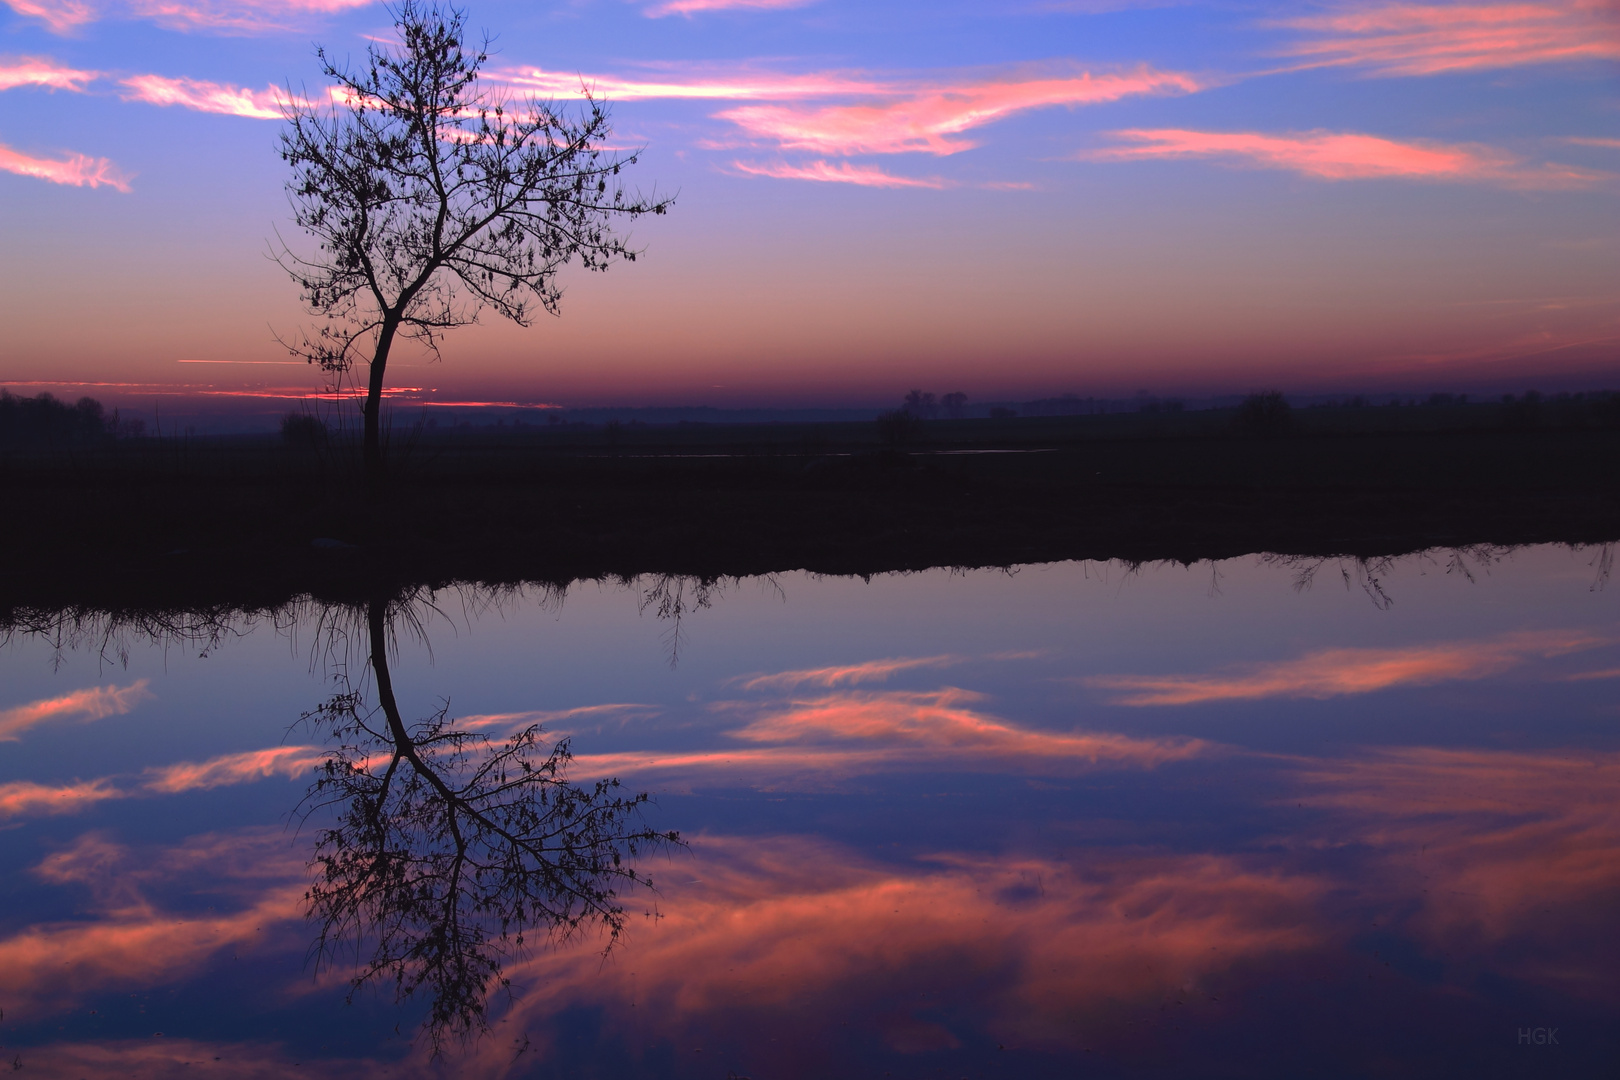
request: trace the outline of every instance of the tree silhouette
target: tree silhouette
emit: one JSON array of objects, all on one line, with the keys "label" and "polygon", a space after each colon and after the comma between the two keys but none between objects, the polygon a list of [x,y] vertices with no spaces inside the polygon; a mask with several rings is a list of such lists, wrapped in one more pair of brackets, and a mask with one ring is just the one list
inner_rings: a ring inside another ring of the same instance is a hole
[{"label": "tree silhouette", "polygon": [[479,83],[488,47],[467,45],[464,11],[418,0],[402,0],[394,13],[401,44],[393,48],[369,47],[364,64],[353,71],[316,49],[325,75],[334,82],[325,108],[288,96],[280,153],[293,172],[287,186],[296,224],[314,239],[317,251],[300,255],[281,242],[275,256],[297,283],[307,307],[325,323],[289,348],[341,381],[358,361],[368,363],[362,448],[368,480],[381,479],[380,408],[389,353],[400,335],[420,342],[436,354],[443,332],[475,321],[484,307],[527,327],[536,308],[556,315],[562,294],[555,275],[570,261],[597,272],[637,254],[613,229],[614,223],[668,210],[672,200],[627,193],[616,178],[639,157],[604,152],[610,128],[607,106],[588,94],[577,118],[533,97],[517,103]]}]

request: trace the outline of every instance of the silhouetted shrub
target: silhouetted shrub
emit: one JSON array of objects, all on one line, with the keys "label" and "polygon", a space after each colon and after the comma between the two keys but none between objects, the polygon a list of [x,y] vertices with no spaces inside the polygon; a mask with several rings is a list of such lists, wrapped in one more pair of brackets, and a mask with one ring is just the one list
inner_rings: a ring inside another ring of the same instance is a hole
[{"label": "silhouetted shrub", "polygon": [[0,445],[15,447],[83,444],[101,440],[108,435],[108,421],[101,403],[89,397],[82,397],[75,405],[69,405],[46,392],[32,398],[16,396],[0,389]]},{"label": "silhouetted shrub", "polygon": [[1291,408],[1286,398],[1279,390],[1252,393],[1240,404],[1234,417],[1234,426],[1243,433],[1255,436],[1275,436],[1288,432],[1292,423]]},{"label": "silhouetted shrub", "polygon": [[283,442],[290,447],[311,448],[323,444],[328,434],[325,424],[315,416],[304,413],[290,412],[282,418],[280,429]]}]

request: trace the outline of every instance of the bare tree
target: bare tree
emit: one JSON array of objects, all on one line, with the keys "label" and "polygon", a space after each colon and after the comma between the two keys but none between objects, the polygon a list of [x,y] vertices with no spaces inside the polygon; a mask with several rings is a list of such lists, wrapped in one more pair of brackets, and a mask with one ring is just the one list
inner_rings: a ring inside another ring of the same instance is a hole
[{"label": "bare tree", "polygon": [[605,152],[610,129],[607,107],[588,93],[577,118],[533,97],[516,103],[479,83],[489,44],[467,45],[464,11],[429,0],[402,0],[394,12],[400,45],[368,48],[366,61],[355,71],[317,50],[325,75],[334,82],[325,108],[288,96],[280,152],[293,174],[287,185],[296,223],[314,239],[318,250],[305,256],[280,243],[276,258],[300,286],[304,302],[325,323],[290,348],[340,381],[361,361],[368,364],[363,443],[367,479],[381,479],[380,407],[389,352],[402,334],[436,352],[444,331],[474,322],[485,307],[525,327],[537,308],[557,315],[562,294],[556,273],[575,259],[587,270],[605,270],[616,257],[632,261],[637,254],[613,229],[615,223],[666,211],[673,200],[627,193],[616,178],[639,157]]}]

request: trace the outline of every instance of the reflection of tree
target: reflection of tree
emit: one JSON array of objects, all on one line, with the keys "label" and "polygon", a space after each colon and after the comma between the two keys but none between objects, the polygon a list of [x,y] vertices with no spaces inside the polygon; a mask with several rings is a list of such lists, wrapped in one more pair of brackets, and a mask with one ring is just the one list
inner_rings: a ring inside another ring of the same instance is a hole
[{"label": "reflection of tree", "polygon": [[646,794],[621,795],[617,779],[577,787],[564,777],[571,754],[566,740],[548,746],[534,724],[500,741],[454,726],[446,708],[407,726],[394,696],[388,663],[390,603],[375,599],[366,609],[366,628],[378,706],[372,709],[339,667],[339,692],[304,718],[328,730],[336,743],[306,805],[331,809],[336,821],[318,834],[307,906],[321,928],[312,952],[327,962],[353,951],[358,966],[352,986],[391,982],[400,1001],[424,990],[431,999],[428,1028],[436,1048],[447,1035],[465,1037],[485,1027],[487,993],[505,985],[503,961],[529,945],[533,936],[561,938],[593,924],[606,931],[609,949],[626,927],[618,890],[651,883],[629,862],[641,852],[680,843],[676,832],[657,832],[640,824]]}]

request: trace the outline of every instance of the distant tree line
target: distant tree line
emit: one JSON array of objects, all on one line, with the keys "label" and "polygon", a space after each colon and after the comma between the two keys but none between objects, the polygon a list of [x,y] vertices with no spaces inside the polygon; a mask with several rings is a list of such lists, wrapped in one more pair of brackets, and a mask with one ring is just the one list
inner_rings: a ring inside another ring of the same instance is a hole
[{"label": "distant tree line", "polygon": [[87,445],[104,441],[116,435],[138,435],[144,433],[144,424],[138,420],[120,421],[116,410],[110,416],[99,401],[83,396],[71,405],[46,392],[33,397],[18,396],[0,388],[0,445],[8,448]]}]

